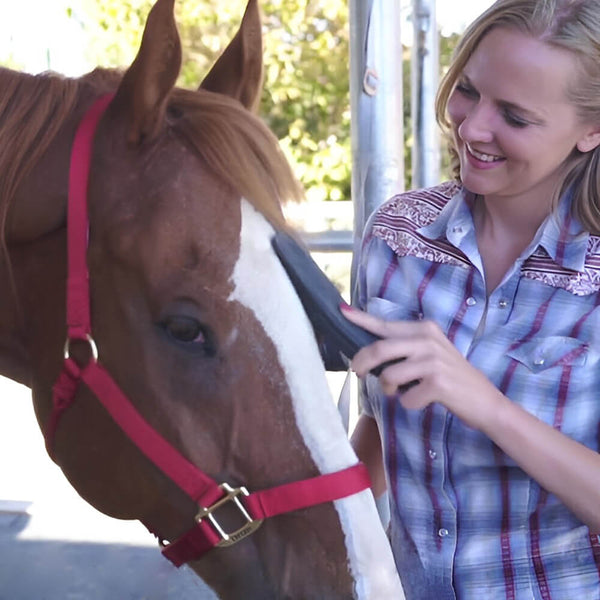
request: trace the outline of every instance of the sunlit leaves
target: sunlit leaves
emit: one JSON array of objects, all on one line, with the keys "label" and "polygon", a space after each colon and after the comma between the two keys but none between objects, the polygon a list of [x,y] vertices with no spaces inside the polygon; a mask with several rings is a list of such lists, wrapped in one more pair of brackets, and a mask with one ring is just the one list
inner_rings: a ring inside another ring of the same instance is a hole
[{"label": "sunlit leaves", "polygon": [[[297,175],[304,185],[309,199],[350,199],[351,160],[350,147],[348,0],[261,0],[264,40],[264,87],[260,114],[278,138]],[[197,87],[203,76],[237,30],[246,5],[246,0],[230,0],[218,3],[213,0],[178,0],[176,4],[177,21],[182,41],[184,59],[179,84],[185,87]],[[132,62],[140,42],[146,17],[154,0],[82,0],[85,14],[82,20],[85,24],[91,63],[106,66],[124,66]],[[404,112],[407,186],[410,186],[410,79],[408,53],[404,58],[405,68]],[[454,39],[442,45],[442,64],[446,64]]]},{"label": "sunlit leaves", "polygon": [[[260,113],[277,137],[310,196],[325,199],[348,199],[350,195],[350,144],[347,0],[262,0],[264,42],[265,82]],[[186,87],[196,87],[209,67],[237,30],[246,5],[246,0],[230,0],[221,4],[206,0],[176,2],[177,20],[183,46],[184,60],[179,83]],[[123,66],[131,62],[139,45],[146,16],[153,4],[152,0],[85,0],[86,24],[93,62],[106,66]]]}]

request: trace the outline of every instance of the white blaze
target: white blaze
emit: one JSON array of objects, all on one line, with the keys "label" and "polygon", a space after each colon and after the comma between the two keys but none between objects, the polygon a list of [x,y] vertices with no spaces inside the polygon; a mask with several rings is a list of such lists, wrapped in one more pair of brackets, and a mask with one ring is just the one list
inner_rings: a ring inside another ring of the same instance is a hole
[{"label": "white blaze", "polygon": [[[357,462],[330,394],[323,366],[310,324],[295,291],[271,246],[271,241],[274,231],[264,217],[246,201],[242,199],[242,219],[240,255],[232,276],[235,287],[230,299],[240,302],[252,311],[276,347],[280,363],[285,373],[293,401],[297,425],[316,465],[322,473],[329,473],[351,466]],[[387,539],[380,524],[371,492],[366,491],[334,502],[344,531],[351,572],[356,582],[356,597],[361,600],[402,600],[404,596],[402,592]]]}]

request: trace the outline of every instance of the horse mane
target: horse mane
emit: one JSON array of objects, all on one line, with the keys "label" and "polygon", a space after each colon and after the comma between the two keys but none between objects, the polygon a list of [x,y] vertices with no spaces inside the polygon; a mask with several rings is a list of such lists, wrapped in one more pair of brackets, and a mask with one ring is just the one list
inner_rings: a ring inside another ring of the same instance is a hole
[{"label": "horse mane", "polygon": [[[260,119],[250,114],[236,101],[220,95],[204,91],[196,92],[175,88],[169,101],[169,121],[173,130],[183,137],[215,174],[242,196],[246,198],[276,226],[283,226],[280,202],[301,199],[302,192],[274,136]],[[31,75],[0,68],[0,168],[0,247],[6,252],[6,225],[11,202],[19,185],[39,160],[66,121],[71,118],[85,87],[99,94],[116,88],[122,74],[116,70],[99,68],[80,78],[67,78],[54,73]]]},{"label": "horse mane", "polygon": [[6,69],[0,67],[0,141],[0,174],[0,239],[3,247],[5,242],[7,216],[13,196],[20,183],[27,175],[43,154],[73,110],[79,95],[80,83],[76,80],[72,80],[50,73],[35,76]]}]

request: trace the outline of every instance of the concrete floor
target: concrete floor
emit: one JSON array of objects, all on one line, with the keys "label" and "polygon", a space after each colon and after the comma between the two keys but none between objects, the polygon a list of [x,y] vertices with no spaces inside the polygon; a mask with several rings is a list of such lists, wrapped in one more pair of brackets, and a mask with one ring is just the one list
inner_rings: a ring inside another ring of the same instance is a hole
[{"label": "concrete floor", "polygon": [[106,517],[84,502],[69,485],[59,469],[47,457],[33,411],[29,390],[0,377],[0,600],[212,600],[217,597],[187,568],[177,569],[163,558],[153,537],[138,522],[125,522]]}]

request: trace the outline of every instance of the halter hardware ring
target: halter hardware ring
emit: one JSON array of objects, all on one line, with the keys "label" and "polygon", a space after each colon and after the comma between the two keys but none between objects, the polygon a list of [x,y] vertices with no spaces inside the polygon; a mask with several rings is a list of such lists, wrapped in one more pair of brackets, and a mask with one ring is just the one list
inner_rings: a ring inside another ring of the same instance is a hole
[{"label": "halter hardware ring", "polygon": [[92,356],[94,362],[98,362],[99,355],[97,346],[94,340],[90,334],[86,334],[86,339],[78,338],[67,338],[64,347],[64,358],[69,359],[70,357],[71,343],[75,341],[83,342],[87,342],[90,348]]},{"label": "halter hardware ring", "polygon": [[[195,518],[199,524],[203,519],[208,518],[214,529],[222,539],[215,545],[219,547],[228,547],[247,537],[259,528],[263,521],[253,519],[242,504],[239,498],[241,496],[249,496],[249,493],[245,487],[232,488],[228,483],[223,483],[219,486],[226,495],[209,507],[201,509]],[[245,521],[243,526],[231,533],[226,533],[212,513],[228,502],[233,502]]]}]

